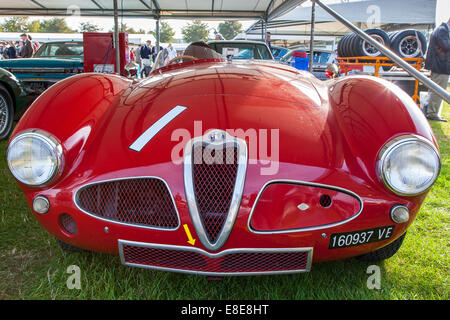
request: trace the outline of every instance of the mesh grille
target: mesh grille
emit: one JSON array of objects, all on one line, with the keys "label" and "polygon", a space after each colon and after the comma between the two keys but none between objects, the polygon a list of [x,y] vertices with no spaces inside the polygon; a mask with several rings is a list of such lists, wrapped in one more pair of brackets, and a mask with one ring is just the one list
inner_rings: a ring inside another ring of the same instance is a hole
[{"label": "mesh grille", "polygon": [[77,195],[77,202],[80,208],[91,214],[107,219],[126,223],[156,227],[171,229],[178,227],[178,218],[169,190],[163,181],[153,178],[144,178],[140,179],[130,179],[111,181],[92,185],[82,188]]},{"label": "mesh grille", "polygon": [[75,221],[71,215],[64,213],[60,215],[60,223],[63,228],[69,233],[74,235],[78,233],[78,230],[77,225]]},{"label": "mesh grille", "polygon": [[211,243],[215,243],[220,233],[227,218],[235,184],[238,165],[238,149],[234,146],[229,146],[215,150],[201,145],[194,147],[193,153],[193,173],[194,189],[199,215],[208,238]]},{"label": "mesh grille", "polygon": [[196,252],[172,249],[166,249],[134,246],[123,244],[123,257],[125,263],[131,263],[143,266],[161,267],[183,271],[195,271],[209,273],[237,273],[291,271],[307,270],[308,260],[309,253],[304,251],[290,252],[248,252],[230,253],[216,258],[208,257]]}]

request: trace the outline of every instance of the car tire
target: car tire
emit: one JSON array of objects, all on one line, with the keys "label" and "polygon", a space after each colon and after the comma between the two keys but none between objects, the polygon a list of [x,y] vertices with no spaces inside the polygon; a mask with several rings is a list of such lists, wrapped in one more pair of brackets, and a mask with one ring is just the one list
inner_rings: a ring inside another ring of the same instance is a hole
[{"label": "car tire", "polygon": [[338,56],[341,57],[346,57],[347,55],[346,46],[347,40],[351,34],[347,34],[339,41],[337,49],[338,51]]},{"label": "car tire", "polygon": [[14,118],[14,109],[13,100],[7,89],[0,83],[0,140],[6,139],[8,137],[12,130]]},{"label": "car tire", "polygon": [[391,43],[391,49],[403,58],[420,58],[424,56],[426,52],[427,48],[427,42],[425,36],[419,31],[409,29],[399,32],[393,36]]},{"label": "car tire", "polygon": [[393,242],[388,245],[384,247],[369,253],[356,257],[359,260],[369,262],[381,261],[389,258],[396,254],[397,252],[400,248],[404,240],[406,233],[406,231],[404,234]]},{"label": "car tire", "polygon": [[[360,56],[379,57],[384,55],[380,51],[372,46],[359,36],[355,46],[358,54]],[[377,41],[385,46],[389,48],[391,43],[389,36],[385,31],[378,29],[368,29],[364,31],[373,37]]]},{"label": "car tire", "polygon": [[63,251],[72,253],[75,252],[84,252],[87,251],[83,249],[72,245],[62,241],[61,239],[55,238],[59,246]]},{"label": "car tire", "polygon": [[354,57],[358,56],[357,47],[356,49],[356,44],[358,40],[359,36],[353,33],[351,37],[349,37],[348,52],[350,57]]}]

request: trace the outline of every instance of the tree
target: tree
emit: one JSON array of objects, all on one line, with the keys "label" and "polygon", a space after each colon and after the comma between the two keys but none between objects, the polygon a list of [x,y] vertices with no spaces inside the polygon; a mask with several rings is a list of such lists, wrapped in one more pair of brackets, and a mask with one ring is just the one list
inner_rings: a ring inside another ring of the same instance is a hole
[{"label": "tree", "polygon": [[173,42],[175,33],[171,26],[166,22],[161,22],[160,27],[160,42],[165,43]]},{"label": "tree", "polygon": [[198,20],[194,20],[192,23],[188,23],[187,25],[182,28],[182,32],[184,41],[188,42],[188,43],[202,40],[204,41],[208,40],[209,32],[209,28],[207,24],[202,22]]},{"label": "tree", "polygon": [[22,17],[12,16],[14,17],[7,18],[0,26],[3,32],[28,32],[28,17]]},{"label": "tree", "polygon": [[[119,27],[119,32],[122,32],[130,34],[135,34],[137,33],[133,28],[128,26],[127,24],[122,22]],[[114,32],[114,29],[110,29],[109,32]]]},{"label": "tree", "polygon": [[242,32],[242,24],[237,21],[227,21],[220,23],[218,26],[218,32],[221,33],[224,38],[228,40],[232,39],[237,35]]},{"label": "tree", "polygon": [[64,18],[52,18],[47,20],[42,20],[40,23],[39,31],[41,32],[48,33],[71,33],[76,32],[70,28],[67,24]]},{"label": "tree", "polygon": [[35,33],[40,32],[40,21],[38,20],[34,20],[27,24],[27,26],[28,32],[32,32]]},{"label": "tree", "polygon": [[79,25],[79,30],[77,30],[81,33],[86,32],[98,32],[102,31],[102,28],[97,25],[94,24],[89,22],[81,22]]}]

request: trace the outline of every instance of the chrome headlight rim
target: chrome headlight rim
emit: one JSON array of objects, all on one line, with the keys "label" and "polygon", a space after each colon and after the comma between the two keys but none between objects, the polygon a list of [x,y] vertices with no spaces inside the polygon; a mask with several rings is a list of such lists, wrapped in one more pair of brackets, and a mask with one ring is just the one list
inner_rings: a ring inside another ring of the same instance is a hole
[{"label": "chrome headlight rim", "polygon": [[[427,139],[423,137],[412,134],[407,135],[401,135],[394,138],[387,142],[381,149],[378,154],[376,172],[379,179],[384,185],[386,188],[395,194],[401,196],[416,196],[421,194],[428,190],[432,186],[436,180],[440,173],[441,167],[441,162],[440,155],[438,151],[434,145]],[[412,193],[406,193],[398,190],[391,186],[387,177],[386,176],[386,169],[385,171],[386,160],[391,153],[397,148],[405,144],[412,143],[420,143],[430,149],[435,155],[438,160],[438,166],[431,180],[433,181],[430,185],[420,188],[416,192]]]},{"label": "chrome headlight rim", "polygon": [[[48,185],[56,179],[61,173],[64,166],[64,158],[63,149],[61,143],[51,134],[43,130],[39,129],[28,129],[19,133],[11,140],[9,144],[6,152],[6,156],[8,167],[15,179],[16,179],[23,184],[30,187],[43,187]],[[48,146],[52,154],[56,160],[56,164],[51,175],[49,179],[42,183],[36,184],[31,183],[23,179],[21,179],[19,175],[14,174],[15,169],[10,165],[9,154],[11,150],[15,143],[20,140],[25,138],[34,138],[39,140]]]}]

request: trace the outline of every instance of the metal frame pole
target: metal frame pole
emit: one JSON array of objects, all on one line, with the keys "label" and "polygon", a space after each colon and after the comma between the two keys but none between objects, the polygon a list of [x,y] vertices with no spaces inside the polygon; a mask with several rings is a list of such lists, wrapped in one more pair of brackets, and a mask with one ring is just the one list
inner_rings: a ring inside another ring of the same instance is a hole
[{"label": "metal frame pole", "polygon": [[115,50],[116,66],[116,71],[120,76],[120,69],[121,71],[120,64],[120,55],[119,36],[118,15],[118,7],[117,0],[113,0],[114,10],[114,27],[113,42]]},{"label": "metal frame pole", "polygon": [[160,20],[159,13],[156,20],[156,28],[155,32],[156,38],[155,36],[156,48],[156,54],[160,53],[159,52],[160,44]]},{"label": "metal frame pole", "polygon": [[311,14],[311,22],[310,41],[309,60],[309,72],[312,72],[313,67],[314,47],[314,38],[315,18],[315,0],[310,0],[312,1]]},{"label": "metal frame pole", "polygon": [[450,94],[445,90],[434,82],[429,79],[420,72],[411,66],[396,54],[392,51],[386,47],[375,40],[370,36],[360,29],[358,28],[349,21],[328,6],[321,2],[321,0],[310,0],[315,2],[333,17],[362,38],[376,48],[387,57],[400,66],[410,75],[414,78],[422,83],[428,88],[434,92],[442,98],[447,102],[450,103]]}]

